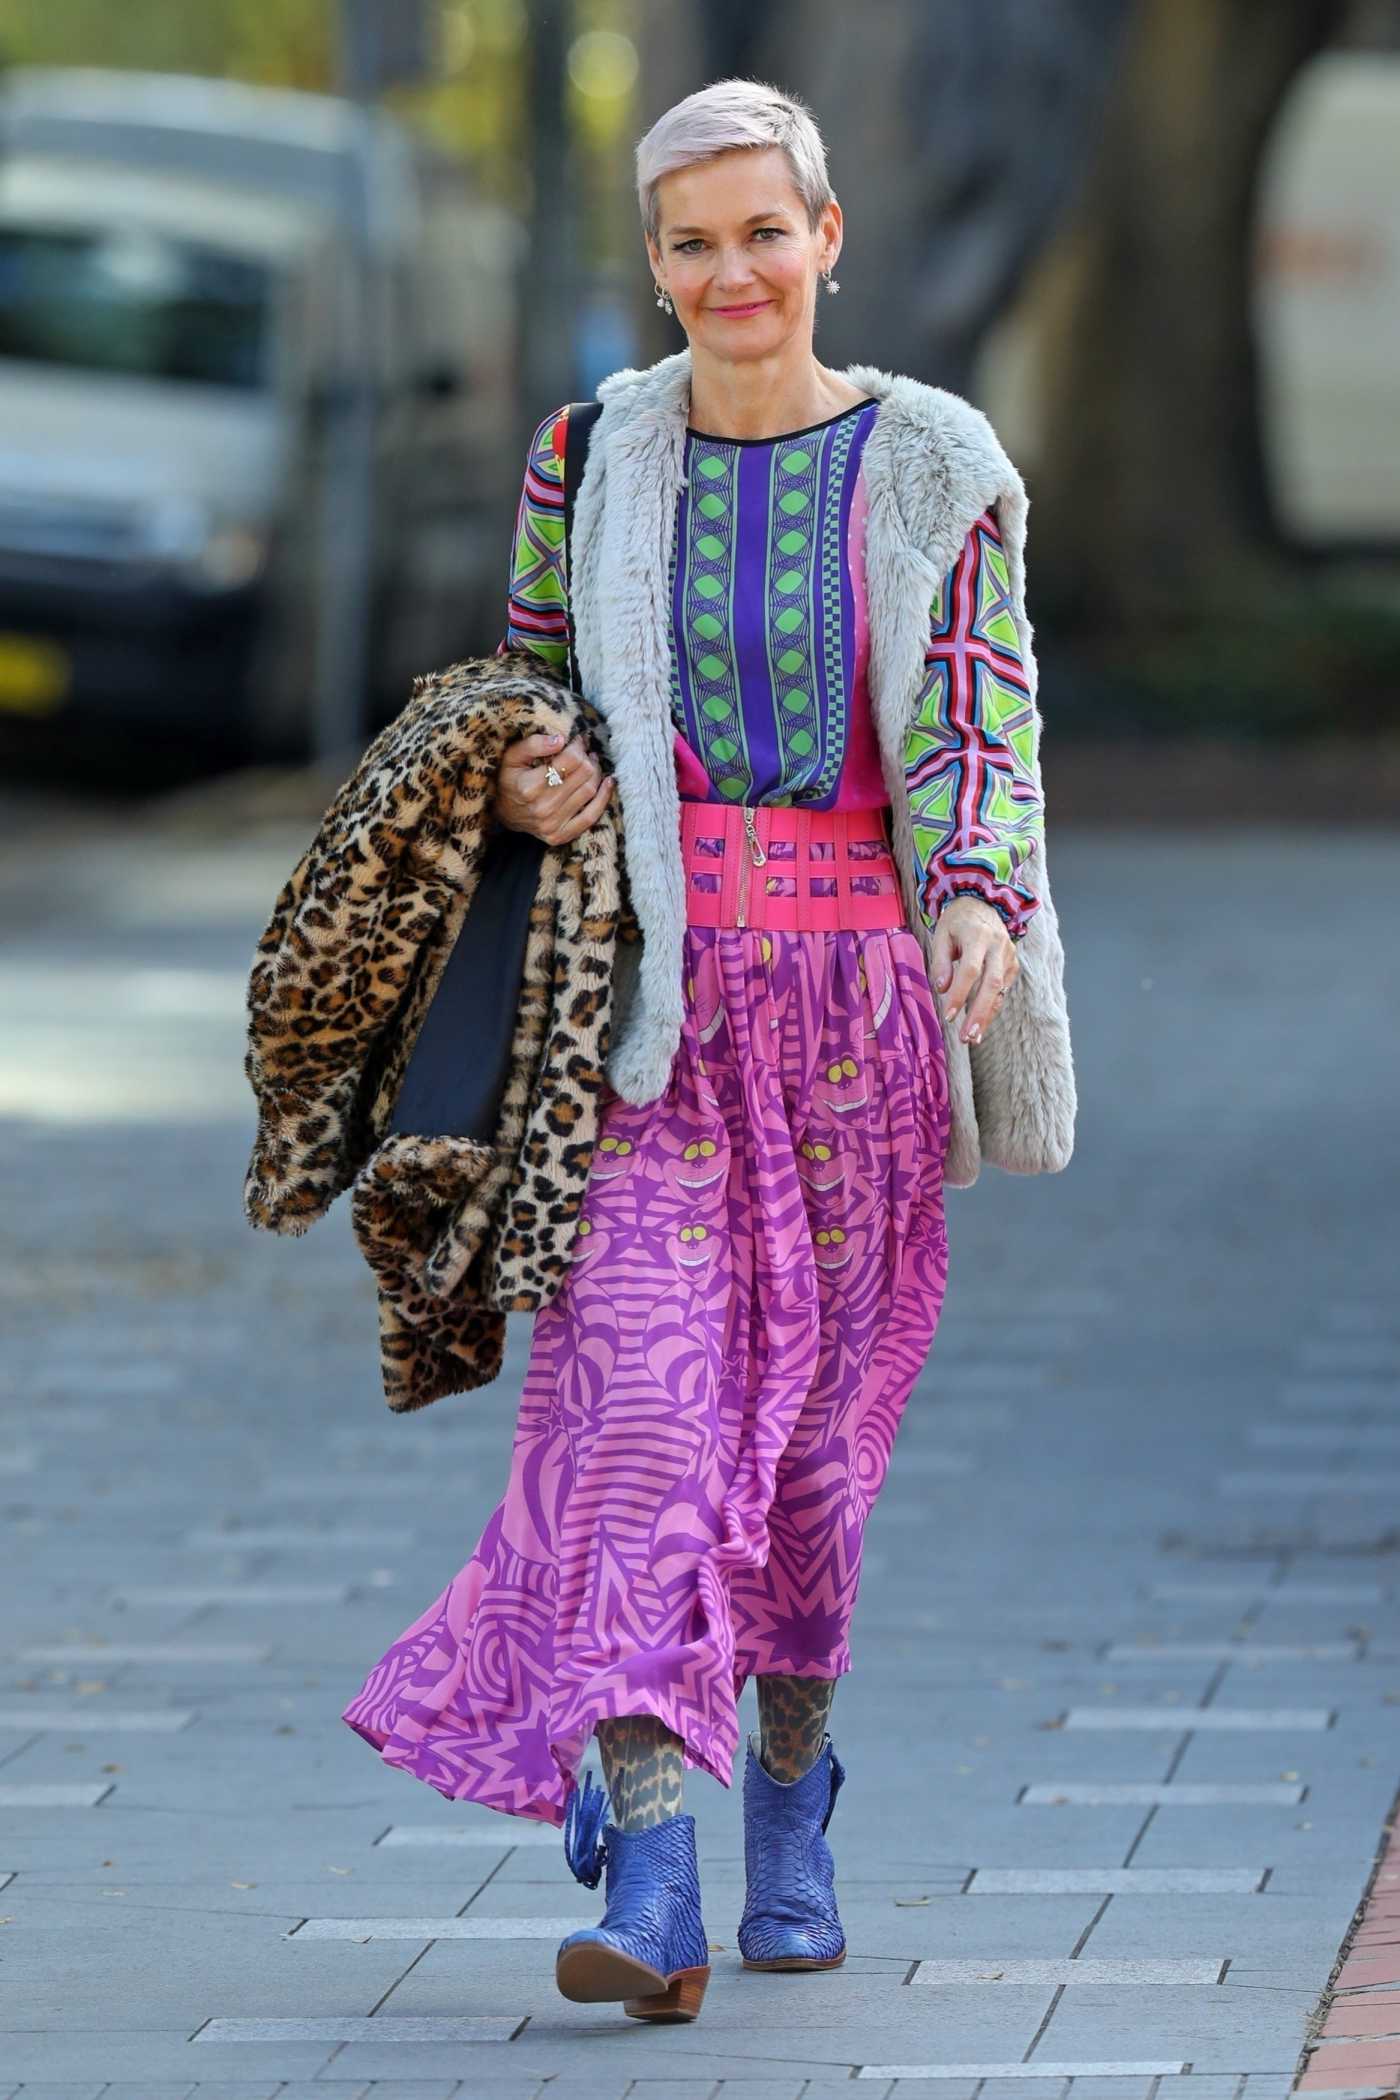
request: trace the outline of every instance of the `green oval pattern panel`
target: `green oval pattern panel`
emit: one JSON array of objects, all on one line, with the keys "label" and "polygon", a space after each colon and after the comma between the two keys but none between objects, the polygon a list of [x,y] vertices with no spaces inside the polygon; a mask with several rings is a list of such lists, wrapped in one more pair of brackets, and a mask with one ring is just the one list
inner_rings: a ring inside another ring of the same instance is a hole
[{"label": "green oval pattern panel", "polygon": [[[684,631],[675,635],[688,655],[687,703],[681,703],[679,674],[672,686],[677,726],[684,727],[683,705],[718,800],[740,804],[755,791],[745,714],[751,696],[740,689],[740,664],[756,682],[752,700],[766,722],[777,712],[786,780],[765,799],[786,808],[835,783],[842,751],[841,678],[851,670],[842,650],[854,637],[822,629],[813,615],[819,605],[836,611],[842,601],[840,507],[849,494],[854,421],[755,449],[689,438],[688,545],[678,548]],[[735,633],[735,621],[753,622],[758,631]]]}]

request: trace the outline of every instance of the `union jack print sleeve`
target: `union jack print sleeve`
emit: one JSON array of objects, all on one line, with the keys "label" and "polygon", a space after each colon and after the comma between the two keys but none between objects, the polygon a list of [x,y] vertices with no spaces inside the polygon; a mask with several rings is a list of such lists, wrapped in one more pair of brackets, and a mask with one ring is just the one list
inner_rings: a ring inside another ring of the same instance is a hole
[{"label": "union jack print sleeve", "polygon": [[507,631],[496,652],[499,656],[511,647],[527,647],[557,671],[567,667],[567,595],[564,568],[564,454],[568,407],[550,413],[538,424],[530,443],[516,519],[508,586]]},{"label": "union jack print sleeve", "polygon": [[964,892],[982,897],[999,912],[1013,941],[1022,937],[1039,901],[1018,877],[1043,837],[1043,802],[1035,782],[1033,706],[1014,619],[1006,554],[993,511],[989,508],[977,519],[931,608],[925,679],[906,745],[906,777],[910,796],[919,902],[930,927],[951,897]]}]

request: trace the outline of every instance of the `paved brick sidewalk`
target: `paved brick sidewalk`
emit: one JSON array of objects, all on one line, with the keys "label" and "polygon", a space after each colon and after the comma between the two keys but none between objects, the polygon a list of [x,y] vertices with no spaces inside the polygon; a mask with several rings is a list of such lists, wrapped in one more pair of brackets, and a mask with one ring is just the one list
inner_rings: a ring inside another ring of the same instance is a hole
[{"label": "paved brick sidewalk", "polygon": [[836,1973],[745,1974],[732,1943],[743,1892],[738,1794],[692,1776],[714,1976],[698,2023],[656,2031],[554,1994],[553,1939],[599,1905],[567,1875],[557,1833],[450,1802],[381,1765],[337,1718],[364,1670],[461,1563],[501,1487],[528,1321],[498,1387],[393,1420],[377,1387],[372,1291],[341,1206],[303,1241],[252,1234],[238,1206],[252,1116],[240,1070],[242,993],[253,938],[304,836],[272,831],[243,844],[95,834],[47,869],[38,838],[0,886],[7,1016],[0,1066],[5,1350],[0,1470],[10,1567],[0,1726],[0,2093],[133,2100],[567,2095],[569,2100],[826,2100],[837,2092],[1040,2100],[1284,2100],[1317,2025],[1307,2082],[1370,2092],[1369,2067],[1318,2009],[1400,1783],[1400,1337],[1394,1283],[1394,985],[1376,965],[1400,865],[1393,843],[1335,834],[1120,837],[1063,830],[1056,863],[1084,1106],[1079,1155],[1068,1174],[950,1194],[952,1274],[946,1317],[871,1528],[852,1677],[838,1690],[833,1728],[850,1776],[831,1828],[852,1955]]}]

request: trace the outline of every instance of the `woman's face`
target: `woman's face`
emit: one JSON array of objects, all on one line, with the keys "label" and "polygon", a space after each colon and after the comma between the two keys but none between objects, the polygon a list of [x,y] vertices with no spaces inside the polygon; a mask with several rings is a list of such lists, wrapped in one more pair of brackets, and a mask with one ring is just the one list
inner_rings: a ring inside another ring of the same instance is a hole
[{"label": "woman's face", "polygon": [[840,244],[841,213],[834,201],[825,208],[816,231],[810,229],[784,153],[776,148],[732,150],[665,177],[659,185],[660,243],[646,245],[656,278],[671,294],[677,318],[691,341],[718,356],[732,359],[769,355],[797,331],[811,337],[818,272],[833,263]]}]

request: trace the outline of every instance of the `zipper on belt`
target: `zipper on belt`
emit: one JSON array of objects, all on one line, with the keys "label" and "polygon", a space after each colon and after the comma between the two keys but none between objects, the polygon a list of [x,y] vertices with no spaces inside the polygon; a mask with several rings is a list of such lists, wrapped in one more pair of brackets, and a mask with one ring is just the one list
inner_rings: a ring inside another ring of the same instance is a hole
[{"label": "zipper on belt", "polygon": [[749,851],[744,860],[737,914],[737,927],[745,928],[750,865],[761,866],[766,863],[767,855],[756,835],[752,805],[743,804],[742,812]]}]

